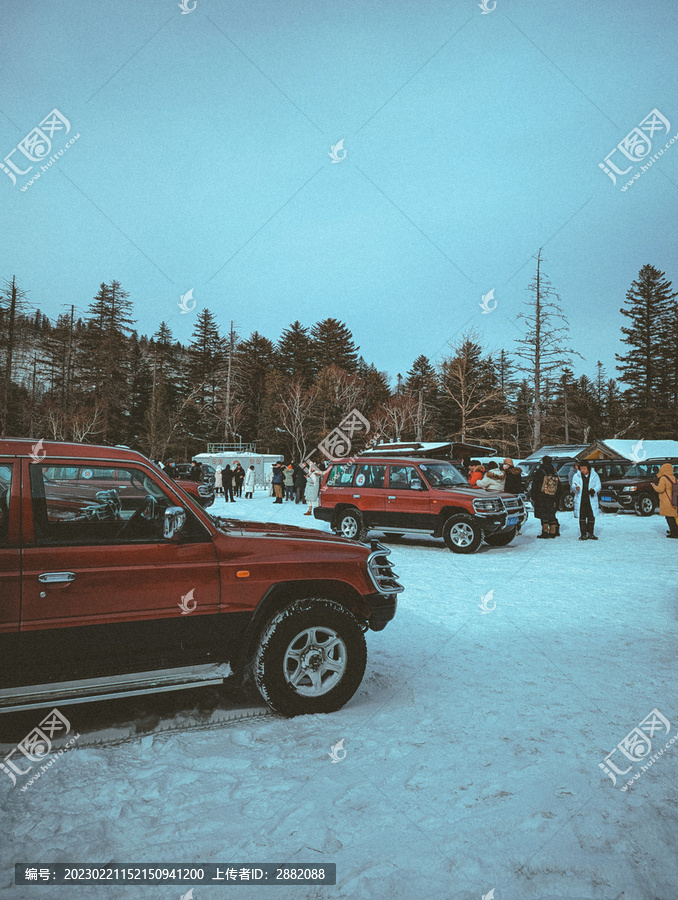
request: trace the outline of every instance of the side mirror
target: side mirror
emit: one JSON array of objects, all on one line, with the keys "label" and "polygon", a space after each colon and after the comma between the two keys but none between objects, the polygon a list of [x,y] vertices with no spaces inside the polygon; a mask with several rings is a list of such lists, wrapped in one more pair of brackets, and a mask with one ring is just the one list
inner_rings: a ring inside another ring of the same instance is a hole
[{"label": "side mirror", "polygon": [[163,530],[163,537],[168,540],[172,540],[179,535],[185,523],[186,517],[186,511],[181,507],[176,506],[174,507],[169,507],[165,510]]}]

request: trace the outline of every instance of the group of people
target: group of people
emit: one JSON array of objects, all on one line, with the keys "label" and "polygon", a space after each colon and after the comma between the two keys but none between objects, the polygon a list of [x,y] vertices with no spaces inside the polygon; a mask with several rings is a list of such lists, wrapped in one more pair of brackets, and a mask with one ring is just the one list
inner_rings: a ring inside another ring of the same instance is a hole
[{"label": "group of people", "polygon": [[[551,457],[547,455],[541,461],[533,476],[530,489],[530,495],[535,517],[540,520],[542,530],[538,538],[543,539],[557,538],[561,533],[556,514],[564,492],[564,487],[559,478]],[[601,489],[600,477],[591,467],[589,461],[583,460],[574,466],[570,475],[570,489],[574,496],[574,514],[580,525],[580,540],[599,540],[594,531],[595,519],[599,512],[598,495]],[[500,491],[523,495],[522,473],[510,458],[506,458],[501,469],[495,461],[488,462],[485,467],[478,460],[470,461],[468,479],[471,486],[491,491]]]},{"label": "group of people", "polygon": [[298,464],[293,461],[287,465],[283,460],[273,463],[271,483],[276,505],[285,501],[293,501],[297,504],[306,503],[309,509],[303,515],[312,515],[314,508],[318,506],[318,502],[322,472],[311,462]]},{"label": "group of people", "polygon": [[237,498],[241,498],[244,490],[245,499],[252,499],[255,485],[255,468],[252,464],[246,472],[239,461],[235,461],[232,468],[229,463],[224,466],[218,465],[215,470],[215,496],[224,496],[226,502],[235,502]]}]

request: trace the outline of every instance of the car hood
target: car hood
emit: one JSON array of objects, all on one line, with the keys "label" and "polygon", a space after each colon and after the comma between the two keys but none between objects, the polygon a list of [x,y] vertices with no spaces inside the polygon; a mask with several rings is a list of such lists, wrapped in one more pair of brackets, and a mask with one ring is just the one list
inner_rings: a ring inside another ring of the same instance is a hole
[{"label": "car hood", "polygon": [[222,531],[230,533],[237,533],[243,536],[254,536],[284,538],[299,540],[320,541],[345,545],[356,546],[358,542],[320,530],[285,524],[266,522],[255,522],[247,520],[239,520],[230,518],[217,517],[217,527]]},{"label": "car hood", "polygon": [[650,482],[650,479],[645,477],[632,477],[632,478],[608,480],[603,481],[602,484],[603,489],[613,489],[622,488],[628,485],[639,485],[645,482]]}]

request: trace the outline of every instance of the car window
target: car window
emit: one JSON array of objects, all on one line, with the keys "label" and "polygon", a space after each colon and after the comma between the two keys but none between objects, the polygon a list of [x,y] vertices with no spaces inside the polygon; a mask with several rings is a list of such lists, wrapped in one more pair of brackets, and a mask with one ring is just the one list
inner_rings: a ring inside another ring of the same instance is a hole
[{"label": "car window", "polygon": [[362,465],[358,467],[358,471],[355,482],[356,486],[367,488],[383,488],[385,483],[386,465],[371,465]]},{"label": "car window", "polygon": [[433,487],[438,488],[449,488],[456,485],[462,487],[468,488],[468,482],[459,471],[456,467],[448,463],[433,463],[428,462],[420,464],[420,468],[429,484]]},{"label": "car window", "polygon": [[356,467],[354,464],[340,464],[332,466],[327,482],[327,486],[335,487],[340,486],[346,486],[352,483]]},{"label": "car window", "polygon": [[[164,512],[175,503],[154,480],[141,470],[133,468],[115,469],[90,465],[74,468],[63,467],[58,479],[46,479],[47,470],[56,468],[35,464],[30,466],[32,503],[37,541],[43,544],[70,544],[155,542],[163,540]],[[74,473],[74,478],[63,477],[65,473]]]},{"label": "car window", "polygon": [[404,490],[410,490],[414,489],[419,490],[428,490],[427,486],[422,480],[416,468],[411,465],[391,465],[389,471],[389,489]]},{"label": "car window", "polygon": [[12,467],[7,465],[0,465],[0,546],[6,546],[8,542],[9,530],[9,507],[11,491],[11,485]]}]

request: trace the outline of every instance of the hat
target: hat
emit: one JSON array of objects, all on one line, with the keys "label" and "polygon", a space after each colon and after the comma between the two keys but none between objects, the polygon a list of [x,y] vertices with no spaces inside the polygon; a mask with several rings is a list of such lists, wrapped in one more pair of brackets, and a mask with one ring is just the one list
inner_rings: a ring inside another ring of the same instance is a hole
[{"label": "hat", "polygon": [[551,464],[552,464],[552,458],[549,456],[547,455],[542,458],[542,463]]}]

